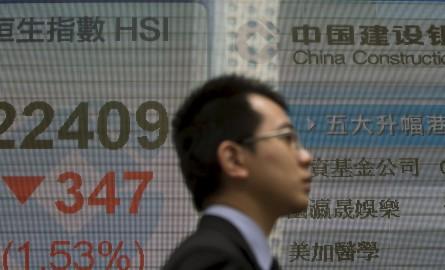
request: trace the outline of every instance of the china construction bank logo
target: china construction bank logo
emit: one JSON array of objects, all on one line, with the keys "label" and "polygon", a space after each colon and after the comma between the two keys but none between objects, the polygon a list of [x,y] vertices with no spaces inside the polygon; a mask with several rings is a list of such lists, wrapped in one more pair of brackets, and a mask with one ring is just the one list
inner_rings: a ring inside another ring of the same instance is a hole
[{"label": "china construction bank logo", "polygon": [[248,62],[251,62],[259,64],[265,64],[270,62],[276,55],[278,51],[279,34],[279,30],[271,21],[264,19],[257,19],[255,20],[251,20],[242,25],[238,29],[238,34],[236,40],[237,51],[242,58]]}]

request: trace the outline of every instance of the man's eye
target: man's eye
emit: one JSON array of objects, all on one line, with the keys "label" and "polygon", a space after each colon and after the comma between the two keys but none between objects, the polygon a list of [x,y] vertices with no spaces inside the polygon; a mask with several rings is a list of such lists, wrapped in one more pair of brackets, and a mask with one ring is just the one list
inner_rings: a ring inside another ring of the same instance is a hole
[{"label": "man's eye", "polygon": [[284,137],[284,138],[286,141],[286,142],[290,144],[295,142],[296,141],[296,137],[291,133],[290,134],[286,134]]}]

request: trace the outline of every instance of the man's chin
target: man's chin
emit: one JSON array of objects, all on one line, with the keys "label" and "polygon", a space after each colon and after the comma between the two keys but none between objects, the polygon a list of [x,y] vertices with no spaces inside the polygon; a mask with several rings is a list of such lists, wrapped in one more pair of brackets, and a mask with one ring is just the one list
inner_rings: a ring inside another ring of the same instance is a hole
[{"label": "man's chin", "polygon": [[307,211],[307,210],[309,206],[309,198],[308,200],[304,200],[300,201],[294,206],[293,213],[297,213],[297,214]]}]

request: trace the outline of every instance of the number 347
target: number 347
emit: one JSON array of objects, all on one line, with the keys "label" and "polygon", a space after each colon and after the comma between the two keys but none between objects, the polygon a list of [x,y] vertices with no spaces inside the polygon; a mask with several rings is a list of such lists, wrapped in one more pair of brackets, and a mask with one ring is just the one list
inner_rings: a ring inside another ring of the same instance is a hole
[{"label": "number 347", "polygon": [[[117,149],[121,148],[128,142],[131,130],[130,125],[130,113],[127,107],[123,103],[116,101],[111,101],[104,104],[99,110],[97,118],[97,132],[100,143],[107,149]],[[158,148],[165,142],[168,132],[168,116],[165,107],[160,103],[156,101],[148,101],[141,104],[136,111],[136,122],[139,127],[145,131],[151,132],[153,136],[141,136],[137,137],[138,144],[145,149],[154,149]],[[88,147],[89,140],[94,139],[94,132],[88,129],[89,115],[89,107],[87,102],[81,102],[71,113],[63,124],[58,130],[57,137],[60,140],[73,140],[77,141],[77,147],[83,149]],[[53,149],[53,140],[49,139],[38,139],[37,137],[45,131],[53,121],[55,113],[51,105],[42,101],[36,101],[28,104],[23,111],[23,115],[32,117],[34,113],[40,111],[43,115],[40,122],[27,133],[20,144],[20,148],[25,149]],[[6,102],[0,102],[0,111],[4,111],[4,117],[0,114],[0,136],[8,130],[13,124],[17,114],[14,106]],[[113,122],[113,134],[117,129],[117,135],[109,136],[109,119],[112,112],[117,116],[118,121],[116,129]],[[15,140],[11,139],[0,139],[0,149],[11,149],[15,148]],[[155,122],[146,118],[148,113],[157,115]],[[77,129],[73,126],[77,121]]]}]

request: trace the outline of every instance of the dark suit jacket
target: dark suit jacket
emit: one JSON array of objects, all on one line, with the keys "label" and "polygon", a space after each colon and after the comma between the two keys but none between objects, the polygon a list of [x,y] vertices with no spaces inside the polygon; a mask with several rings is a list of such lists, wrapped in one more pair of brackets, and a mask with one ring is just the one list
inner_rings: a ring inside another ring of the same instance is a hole
[{"label": "dark suit jacket", "polygon": [[165,270],[210,270],[261,270],[251,250],[239,231],[229,222],[219,217],[208,215],[204,215],[199,222],[197,230],[183,242],[172,254],[163,268]]}]

